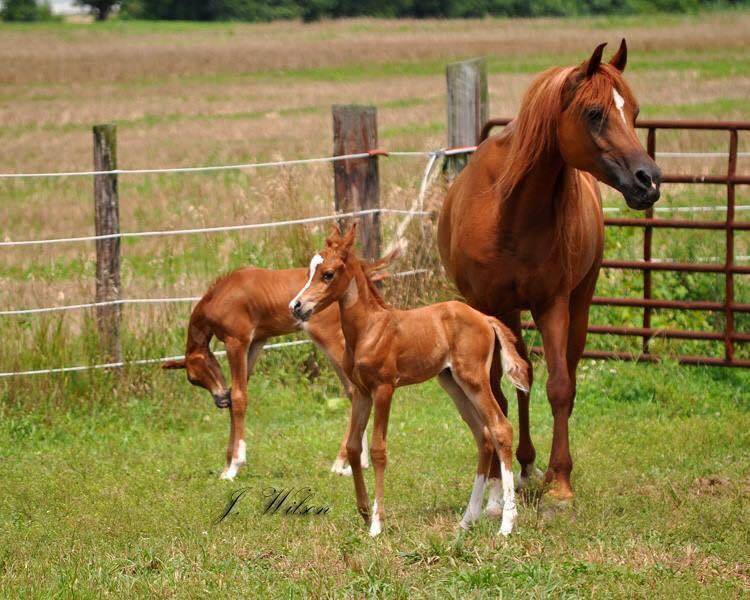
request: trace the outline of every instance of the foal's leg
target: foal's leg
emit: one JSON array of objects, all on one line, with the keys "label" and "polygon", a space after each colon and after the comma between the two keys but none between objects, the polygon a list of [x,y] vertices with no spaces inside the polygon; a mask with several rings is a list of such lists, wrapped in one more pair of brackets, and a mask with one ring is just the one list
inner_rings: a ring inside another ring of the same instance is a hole
[{"label": "foal's leg", "polygon": [[347,442],[347,453],[349,462],[351,466],[358,510],[368,526],[370,525],[369,501],[361,465],[362,438],[371,411],[372,399],[355,388],[353,392],[351,425],[349,438]]},{"label": "foal's leg", "polygon": [[488,374],[482,374],[467,367],[460,372],[455,373],[454,377],[464,392],[471,401],[488,430],[489,437],[499,458],[503,493],[503,513],[500,533],[506,536],[510,534],[514,526],[517,516],[512,468],[512,426],[500,409],[492,393]]},{"label": "foal's leg", "polygon": [[553,437],[549,464],[545,479],[547,483],[551,484],[550,495],[560,500],[568,500],[574,496],[570,483],[570,475],[573,465],[569,447],[568,423],[571,412],[575,388],[568,366],[567,353],[569,341],[569,328],[570,322],[569,299],[564,297],[558,299],[549,309],[540,315],[534,315],[542,335],[546,361],[548,369],[547,394],[553,414]]},{"label": "foal's leg", "polygon": [[470,428],[476,442],[478,454],[478,461],[474,483],[467,508],[459,525],[464,529],[469,529],[474,522],[480,518],[484,489],[490,464],[494,454],[494,449],[491,442],[485,434],[485,429],[481,419],[468,397],[454,380],[449,371],[445,370],[438,375],[438,381],[443,388],[451,397],[462,418]]},{"label": "foal's leg", "polygon": [[250,346],[249,341],[242,340],[235,338],[226,338],[225,343],[232,377],[230,417],[231,421],[230,428],[230,439],[227,451],[227,464],[221,475],[221,479],[233,480],[240,468],[246,461],[246,446],[244,438],[244,426],[247,402],[248,362],[248,357]]},{"label": "foal's leg", "polygon": [[375,474],[375,499],[372,511],[373,515],[370,530],[370,534],[373,538],[381,533],[384,520],[384,475],[387,462],[387,445],[386,441],[389,416],[393,390],[393,386],[386,384],[377,387],[372,396],[375,407],[374,423],[373,427],[371,452],[373,467]]},{"label": "foal's leg", "polygon": [[[348,465],[347,448],[347,443],[352,425],[351,411],[346,430],[342,439],[338,453],[331,468],[331,472],[345,476],[350,476],[352,472],[351,466]],[[336,373],[347,396],[353,403],[353,386],[344,373],[343,369],[338,362],[329,356],[335,372]],[[367,442],[366,426],[362,438],[362,450],[360,458],[360,464],[363,469],[369,467],[369,452]]]},{"label": "foal's leg", "polygon": [[[529,364],[529,391],[516,389],[519,425],[519,439],[516,453],[516,457],[522,467],[516,481],[516,488],[521,489],[526,487],[534,480],[541,480],[543,476],[542,472],[534,466],[536,455],[535,449],[530,435],[529,412],[530,391],[533,383],[533,367],[522,334],[520,310],[510,314],[497,317],[510,328],[516,338],[515,346],[519,356]],[[499,516],[501,512],[502,488],[499,459],[494,454],[490,471],[490,478],[488,482],[489,496],[485,511],[488,516]],[[498,393],[502,394],[500,387],[500,377],[495,375],[496,370],[492,370],[490,383],[496,398]],[[501,408],[508,406],[506,401],[500,403]],[[507,407],[502,411],[507,416]]]}]

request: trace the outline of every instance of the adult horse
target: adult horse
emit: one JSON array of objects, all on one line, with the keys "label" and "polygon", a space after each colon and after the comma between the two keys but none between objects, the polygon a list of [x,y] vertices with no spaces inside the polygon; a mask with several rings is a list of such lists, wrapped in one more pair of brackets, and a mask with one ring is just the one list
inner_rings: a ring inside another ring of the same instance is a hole
[{"label": "adult horse", "polygon": [[[625,39],[609,63],[602,63],[603,44],[599,45],[588,60],[576,67],[552,68],[540,74],[527,90],[517,118],[500,134],[484,141],[450,188],[439,218],[438,242],[443,265],[469,303],[486,314],[496,316],[516,333],[519,354],[529,359],[521,335],[520,311],[529,309],[541,333],[548,370],[547,394],[554,420],[551,453],[545,478],[552,496],[563,501],[573,497],[570,481],[572,461],[569,449],[568,421],[573,409],[577,365],[584,349],[590,306],[602,258],[604,229],[598,179],[621,192],[631,209],[646,210],[659,198],[660,170],[643,149],[633,129],[639,105],[622,75],[628,58]],[[521,466],[521,485],[538,472],[534,467],[535,450],[530,437],[528,413],[529,394],[518,391],[519,443],[516,454]],[[494,393],[506,413],[507,401],[500,392],[498,377],[493,377]],[[490,478],[498,478],[498,465],[493,463]]]}]

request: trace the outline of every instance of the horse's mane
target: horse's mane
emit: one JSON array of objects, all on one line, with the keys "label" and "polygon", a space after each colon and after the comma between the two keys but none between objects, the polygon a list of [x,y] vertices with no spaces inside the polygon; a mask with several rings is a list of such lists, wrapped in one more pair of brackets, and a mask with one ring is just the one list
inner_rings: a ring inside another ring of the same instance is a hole
[{"label": "horse's mane", "polygon": [[365,269],[361,260],[358,256],[354,256],[358,270],[360,269],[368,285],[368,290],[378,305],[383,308],[390,308],[390,305],[385,302],[373,280],[372,282],[371,276],[367,269]]},{"label": "horse's mane", "polygon": [[502,135],[509,143],[508,158],[496,182],[496,188],[499,192],[501,201],[507,199],[537,161],[546,153],[556,149],[559,117],[564,109],[582,111],[591,106],[601,106],[605,119],[613,105],[612,85],[616,87],[625,98],[633,101],[632,94],[617,69],[606,63],[600,65],[596,73],[590,78],[585,77],[582,70],[576,67],[553,67],[541,73],[532,83],[524,95],[519,113]]}]

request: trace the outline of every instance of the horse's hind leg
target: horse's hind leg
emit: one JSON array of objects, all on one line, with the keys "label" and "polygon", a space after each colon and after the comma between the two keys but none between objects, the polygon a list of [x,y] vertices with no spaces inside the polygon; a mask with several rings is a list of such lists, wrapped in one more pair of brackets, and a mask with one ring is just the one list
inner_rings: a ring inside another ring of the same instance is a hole
[{"label": "horse's hind leg", "polygon": [[230,436],[227,451],[227,464],[221,475],[221,479],[232,480],[246,461],[246,446],[244,438],[244,429],[247,401],[247,385],[249,373],[249,358],[251,346],[249,340],[234,338],[226,338],[225,343],[232,377],[230,417]]},{"label": "horse's hind leg", "polygon": [[491,460],[494,454],[494,450],[490,440],[486,435],[482,421],[473,405],[462,389],[454,380],[449,371],[445,370],[438,375],[438,381],[443,388],[451,397],[462,418],[470,428],[474,437],[478,453],[478,461],[474,483],[468,505],[459,526],[467,530],[474,522],[480,518],[484,489]]},{"label": "horse's hind leg", "polygon": [[[515,456],[522,467],[516,481],[517,488],[522,489],[535,480],[541,481],[543,474],[535,465],[536,453],[530,434],[529,407],[531,387],[533,383],[533,369],[522,334],[520,312],[516,311],[510,315],[499,317],[511,330],[516,338],[516,349],[519,354],[529,365],[529,391],[516,390],[519,424],[519,440]],[[493,456],[488,485],[489,489],[489,498],[485,511],[490,516],[499,516],[502,496],[502,486],[500,478],[500,465],[497,456]],[[499,399],[498,392],[502,397],[502,392],[500,388],[500,377],[497,373],[497,367],[493,364],[490,381],[494,396]],[[507,416],[507,401],[503,398],[499,406],[505,406],[503,412]]]},{"label": "horse's hind leg", "polygon": [[503,494],[503,512],[500,533],[506,536],[510,534],[515,524],[517,514],[512,467],[512,426],[500,409],[492,391],[489,379],[489,373],[479,373],[475,365],[454,372],[454,378],[473,405],[487,430],[489,438],[499,459]]}]

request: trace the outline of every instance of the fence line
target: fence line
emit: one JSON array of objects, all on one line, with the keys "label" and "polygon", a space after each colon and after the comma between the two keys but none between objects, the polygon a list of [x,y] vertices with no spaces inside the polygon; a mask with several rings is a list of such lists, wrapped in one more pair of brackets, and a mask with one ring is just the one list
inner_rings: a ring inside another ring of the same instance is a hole
[{"label": "fence line", "polygon": [[[57,312],[94,308],[106,306],[146,304],[179,303],[196,302],[201,299],[201,296],[192,296],[188,297],[148,298],[125,299],[69,305],[23,309],[0,310],[0,316],[11,316]],[[391,277],[398,278],[422,274],[432,273],[431,269],[415,269],[404,271],[391,274]]]},{"label": "fence line", "polygon": [[[166,357],[149,359],[141,359],[130,361],[121,361],[92,365],[82,365],[47,369],[33,370],[14,372],[0,372],[0,378],[5,378],[13,376],[22,376],[76,372],[92,370],[121,368],[127,366],[135,366],[161,363],[170,360],[176,360],[185,359],[184,355]],[[294,340],[296,341],[274,343],[265,345],[264,349],[269,350],[312,343],[311,340]],[[224,356],[227,351],[218,351],[213,354],[219,356]]]},{"label": "fence line", "polygon": [[[238,225],[172,230],[115,233],[111,234],[37,240],[7,241],[0,242],[0,247],[39,245],[44,245],[101,240],[119,238],[129,238],[163,236],[183,235],[201,233],[210,233],[271,228],[336,220],[348,217],[354,217],[378,213],[383,214],[413,214],[413,211],[384,208],[369,209],[329,215],[280,221]],[[412,216],[429,216],[430,212],[420,211]]]},{"label": "fence line", "polygon": [[[365,152],[334,156],[274,161],[255,163],[247,163],[224,165],[214,165],[194,167],[176,167],[141,169],[123,169],[36,173],[0,173],[0,178],[41,178],[110,175],[149,174],[204,172],[234,170],[301,165],[319,163],[326,163],[352,159],[367,158],[378,155],[388,155],[385,151],[376,149]],[[408,156],[413,153],[399,153],[399,155]]]}]

